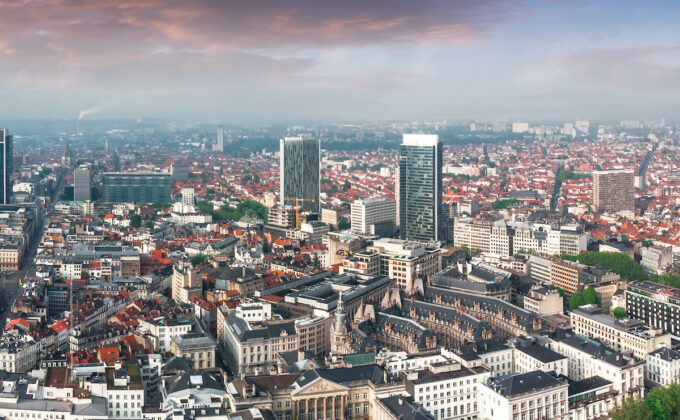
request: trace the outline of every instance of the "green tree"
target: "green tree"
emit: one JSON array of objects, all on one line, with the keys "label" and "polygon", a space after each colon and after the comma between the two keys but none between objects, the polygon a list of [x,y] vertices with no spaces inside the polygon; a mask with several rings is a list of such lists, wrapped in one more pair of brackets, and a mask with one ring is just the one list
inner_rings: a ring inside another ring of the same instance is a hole
[{"label": "green tree", "polygon": [[627,398],[622,405],[618,406],[610,412],[611,418],[613,420],[654,420],[653,414],[646,403],[644,399],[636,397],[634,398]]},{"label": "green tree", "polygon": [[647,271],[638,263],[627,255],[622,253],[614,252],[587,252],[576,256],[572,256],[562,255],[561,258],[566,260],[575,261],[588,265],[600,265],[609,268],[621,276],[624,280],[636,281],[645,280],[649,277]]},{"label": "green tree", "polygon": [[349,228],[350,226],[349,222],[345,219],[341,219],[338,223],[338,229],[340,230],[344,230]]},{"label": "green tree", "polygon": [[154,222],[152,221],[148,221],[143,225],[148,229],[153,229],[154,227]]},{"label": "green tree", "polygon": [[584,290],[582,294],[583,298],[585,304],[595,304],[599,305],[599,299],[595,290],[592,286],[590,286]]},{"label": "green tree", "polygon": [[346,191],[350,189],[351,189],[351,183],[346,179],[344,183],[344,190]]},{"label": "green tree", "polygon": [[267,253],[271,252],[271,247],[268,241],[266,240],[265,240],[262,245],[262,252],[266,254]]},{"label": "green tree", "polygon": [[130,220],[130,226],[134,228],[138,228],[141,227],[142,223],[141,216],[137,214],[133,214]]},{"label": "green tree", "polygon": [[558,294],[564,299],[566,297],[565,294],[564,290],[560,287],[557,287]]},{"label": "green tree", "polygon": [[316,267],[320,267],[320,261],[319,256],[315,253],[312,259],[312,265],[314,265]]},{"label": "green tree", "polygon": [[621,319],[627,317],[627,313],[625,309],[621,307],[617,307],[612,310],[612,316],[613,316],[617,319]]},{"label": "green tree", "polygon": [[674,383],[667,388],[659,387],[654,388],[646,397],[646,401],[647,405],[652,412],[654,420],[663,420],[680,419],[680,384]]},{"label": "green tree", "polygon": [[495,209],[504,209],[508,207],[515,206],[520,204],[519,200],[515,199],[504,199],[502,200],[498,200],[493,202],[492,207]]},{"label": "green tree", "polygon": [[570,310],[574,310],[581,306],[585,304],[585,301],[582,294],[580,293],[575,293],[573,294],[572,294],[569,300],[569,304]]},{"label": "green tree", "polygon": [[207,258],[208,257],[204,254],[199,253],[192,257],[191,262],[194,267],[204,262]]}]

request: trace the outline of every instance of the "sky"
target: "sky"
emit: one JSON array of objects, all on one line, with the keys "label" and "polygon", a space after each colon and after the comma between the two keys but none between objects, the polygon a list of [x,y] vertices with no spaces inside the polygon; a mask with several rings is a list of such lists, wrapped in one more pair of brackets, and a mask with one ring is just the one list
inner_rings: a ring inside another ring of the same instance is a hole
[{"label": "sky", "polygon": [[536,121],[550,119],[680,119],[680,5],[679,1],[572,0],[164,0],[0,0],[0,119],[71,119],[162,118],[228,122],[330,122],[412,120],[505,119]]}]

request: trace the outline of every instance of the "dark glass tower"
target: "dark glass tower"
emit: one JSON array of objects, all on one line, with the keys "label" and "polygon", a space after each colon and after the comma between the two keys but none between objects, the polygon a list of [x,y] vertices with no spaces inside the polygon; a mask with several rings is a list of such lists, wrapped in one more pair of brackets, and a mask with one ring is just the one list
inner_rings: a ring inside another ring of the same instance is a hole
[{"label": "dark glass tower", "polygon": [[442,233],[442,145],[437,135],[415,134],[404,134],[401,149],[399,172],[399,206],[401,237],[405,239],[423,241],[436,241],[443,240]]},{"label": "dark glass tower", "polygon": [[171,203],[171,188],[172,186],[170,173],[151,172],[116,172],[112,173],[104,173],[102,177],[102,201],[106,202],[119,203],[127,202],[132,203],[157,203],[161,202],[166,203]]},{"label": "dark glass tower", "polygon": [[11,202],[12,189],[11,180],[11,176],[13,172],[13,140],[8,129],[0,129],[0,162],[2,166],[1,170],[2,172],[2,182],[0,185],[0,204],[10,204]]},{"label": "dark glass tower", "polygon": [[280,140],[280,202],[284,205],[299,205],[302,211],[308,211],[318,213],[320,209],[320,139],[296,137],[287,137]]}]

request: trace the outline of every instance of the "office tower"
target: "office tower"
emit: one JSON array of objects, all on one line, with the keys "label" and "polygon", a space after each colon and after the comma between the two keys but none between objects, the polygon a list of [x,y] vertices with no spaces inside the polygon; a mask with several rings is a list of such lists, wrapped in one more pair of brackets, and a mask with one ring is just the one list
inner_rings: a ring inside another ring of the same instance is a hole
[{"label": "office tower", "polygon": [[91,200],[91,176],[90,169],[86,167],[79,167],[74,170],[74,201],[83,201],[83,202]]},{"label": "office tower", "polygon": [[184,187],[181,192],[182,196],[182,202],[183,206],[187,207],[188,206],[193,206],[194,204],[195,191],[193,187]]},{"label": "office tower", "polygon": [[401,145],[400,168],[400,221],[401,237],[409,240],[434,241],[441,240],[442,179],[442,145],[437,135],[415,134],[405,134]]},{"label": "office tower", "polygon": [[400,226],[400,169],[399,164],[398,164],[395,171],[395,192],[396,214],[396,218],[395,218],[397,227],[398,226]]},{"label": "office tower", "polygon": [[186,180],[189,175],[189,169],[187,165],[183,165],[172,163],[170,168],[172,181],[181,180]]},{"label": "office tower", "polygon": [[320,141],[316,139],[299,137],[287,137],[280,140],[280,204],[285,205],[300,206],[302,211],[306,211],[318,213],[320,209]]},{"label": "office tower", "polygon": [[13,139],[8,129],[0,129],[0,161],[2,176],[2,183],[0,187],[0,204],[10,204],[12,192],[11,178],[13,171]]},{"label": "office tower", "polygon": [[635,208],[634,183],[634,172],[632,169],[620,170],[593,171],[593,205],[597,211],[612,212],[634,212]]},{"label": "office tower", "polygon": [[217,136],[216,151],[221,152],[225,151],[224,150],[223,133],[224,129],[222,125],[219,125],[217,129]]},{"label": "office tower", "polygon": [[172,292],[172,298],[179,303],[189,303],[192,297],[196,296],[200,297],[202,294],[202,282],[200,277],[192,266],[188,260],[180,260],[173,267]]},{"label": "office tower", "polygon": [[171,203],[171,174],[158,172],[113,172],[111,173],[104,173],[102,177],[102,201],[107,202],[120,203],[124,202],[137,203]]},{"label": "office tower", "polygon": [[394,201],[384,197],[374,197],[369,199],[357,200],[351,204],[351,224],[352,228],[366,234],[376,234],[382,236],[392,236],[394,232],[396,213],[396,205]]}]

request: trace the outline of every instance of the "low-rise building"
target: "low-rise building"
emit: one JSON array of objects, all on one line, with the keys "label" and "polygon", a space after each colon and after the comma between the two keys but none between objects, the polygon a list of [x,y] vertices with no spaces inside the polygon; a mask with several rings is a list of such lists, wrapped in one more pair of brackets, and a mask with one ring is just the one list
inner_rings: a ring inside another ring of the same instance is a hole
[{"label": "low-rise building", "polygon": [[182,357],[193,361],[195,369],[206,369],[215,367],[215,356],[216,346],[215,342],[209,335],[202,333],[188,333],[181,336],[174,336],[171,340],[171,352],[178,357]]},{"label": "low-rise building", "polygon": [[572,328],[575,334],[579,334],[591,338],[597,338],[607,345],[620,352],[631,351],[635,357],[645,360],[648,354],[662,347],[671,348],[671,334],[658,328],[647,328],[641,320],[634,320],[629,318],[619,319],[603,314],[601,309],[596,305],[583,305],[570,313]]},{"label": "low-rise building", "polygon": [[655,384],[662,386],[667,386],[671,384],[680,382],[680,352],[673,349],[664,347],[649,353],[646,358],[645,375],[647,380]]},{"label": "low-rise building", "polygon": [[478,416],[481,404],[479,389],[480,385],[486,382],[490,375],[490,371],[486,366],[465,367],[456,362],[433,364],[422,370],[409,370],[401,373],[406,381],[406,388],[409,394],[413,396],[414,400],[432,415],[436,419],[453,419],[474,418]]},{"label": "low-rise building", "polygon": [[547,418],[559,420],[565,420],[569,418],[568,396],[568,384],[566,380],[557,378],[546,372],[538,370],[529,372],[516,374],[511,376],[490,378],[486,384],[479,385],[480,393],[480,399],[483,403],[480,417],[487,419],[525,420]]}]

